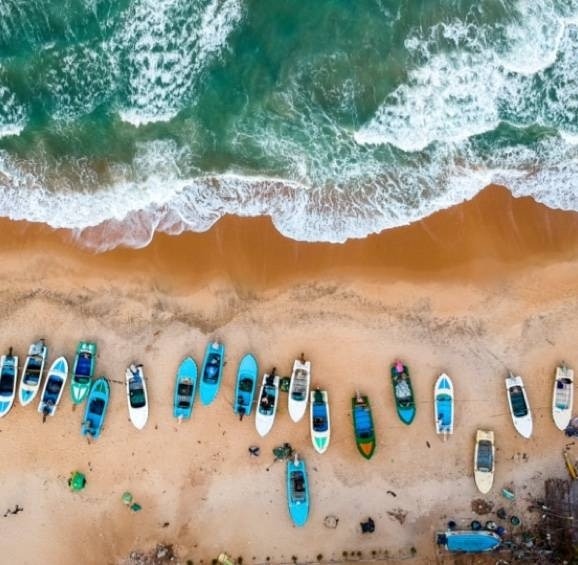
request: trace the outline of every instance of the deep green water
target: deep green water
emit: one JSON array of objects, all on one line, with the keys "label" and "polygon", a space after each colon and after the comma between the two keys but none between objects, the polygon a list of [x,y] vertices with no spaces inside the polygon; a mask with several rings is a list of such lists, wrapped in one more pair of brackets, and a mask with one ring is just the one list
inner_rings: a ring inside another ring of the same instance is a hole
[{"label": "deep green water", "polygon": [[[146,244],[154,231],[206,230],[224,214],[271,215],[281,232],[296,239],[340,241],[407,223],[472,197],[491,181],[508,185],[515,195],[529,195],[550,206],[578,210],[578,0],[314,0],[83,0],[0,0],[0,215],[77,229],[85,243],[98,247]],[[82,229],[101,224],[98,234]]]}]

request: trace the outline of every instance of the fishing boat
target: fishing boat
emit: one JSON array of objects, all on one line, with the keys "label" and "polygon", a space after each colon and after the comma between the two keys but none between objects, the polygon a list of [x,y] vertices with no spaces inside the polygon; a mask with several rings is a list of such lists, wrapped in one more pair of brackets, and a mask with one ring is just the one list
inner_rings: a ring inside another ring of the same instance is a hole
[{"label": "fishing boat", "polygon": [[53,416],[55,413],[61,399],[68,376],[68,363],[65,357],[61,356],[54,361],[48,370],[37,411],[43,415],[43,423],[48,416]]},{"label": "fishing boat", "polygon": [[568,426],[572,417],[573,401],[573,383],[574,371],[563,363],[556,368],[552,405],[552,413],[555,424],[559,430],[564,431]]},{"label": "fishing boat", "polygon": [[416,413],[416,408],[413,390],[409,374],[408,367],[398,359],[391,367],[391,377],[397,412],[400,419],[403,423],[408,425],[412,423]]},{"label": "fishing boat", "polygon": [[280,379],[275,373],[275,369],[273,369],[270,374],[264,374],[260,390],[255,420],[257,432],[263,437],[269,433],[273,425],[277,409],[279,393]]},{"label": "fishing boat", "polygon": [[5,416],[10,410],[14,402],[16,393],[18,366],[18,357],[12,354],[12,348],[10,348],[8,354],[1,356],[0,361],[0,417]]},{"label": "fishing boat", "polygon": [[101,377],[93,381],[87,398],[81,430],[82,435],[91,437],[93,439],[97,439],[100,437],[109,402],[110,394],[110,386],[107,377]]},{"label": "fishing boat", "polygon": [[288,408],[290,417],[294,422],[298,422],[305,414],[308,401],[311,375],[311,361],[305,361],[304,354],[301,354],[301,358],[294,361],[288,394]]},{"label": "fishing boat", "polygon": [[47,348],[43,339],[42,339],[30,345],[28,352],[22,371],[20,382],[18,395],[21,406],[25,406],[31,403],[37,395],[41,382],[47,355]]},{"label": "fishing boat", "polygon": [[96,343],[90,342],[85,342],[81,341],[78,345],[76,352],[71,378],[70,391],[71,397],[73,404],[80,404],[85,400],[90,390],[92,379],[94,375],[96,360],[96,354],[97,348]]},{"label": "fishing boat", "polygon": [[310,393],[310,426],[312,442],[315,450],[321,454],[327,450],[330,440],[330,415],[328,399],[328,391],[317,389]]},{"label": "fishing boat", "polygon": [[479,553],[494,550],[501,544],[501,539],[495,532],[487,530],[449,530],[443,533],[437,535],[437,543],[451,552],[470,553]]},{"label": "fishing boat", "polygon": [[442,373],[438,378],[435,384],[434,391],[434,413],[436,433],[444,436],[444,440],[449,435],[453,434],[454,420],[454,390],[452,381],[447,374]]},{"label": "fishing boat", "polygon": [[251,414],[258,375],[258,365],[255,357],[251,354],[246,354],[241,360],[238,367],[237,374],[235,395],[235,399],[233,407],[234,413],[239,415],[240,419]]},{"label": "fishing boat", "polygon": [[533,424],[531,410],[528,401],[522,378],[519,376],[515,376],[510,371],[508,376],[505,380],[508,403],[514,426],[520,435],[526,438],[530,438],[533,430]]},{"label": "fishing boat", "polygon": [[205,353],[201,374],[199,389],[200,400],[203,405],[209,405],[214,401],[219,389],[222,376],[224,357],[224,345],[218,342],[213,342],[208,344]]},{"label": "fishing boat", "polygon": [[148,401],[146,383],[143,370],[142,365],[133,363],[126,370],[125,374],[128,408],[130,420],[137,429],[143,429],[148,419]]},{"label": "fishing boat", "polygon": [[364,458],[369,459],[373,456],[376,446],[376,441],[372,415],[369,400],[367,396],[361,396],[358,391],[352,399],[352,414],[354,431],[356,443],[359,452]]},{"label": "fishing boat", "polygon": [[303,526],[308,520],[310,501],[308,480],[306,466],[304,461],[298,458],[298,456],[295,452],[294,458],[287,461],[287,495],[289,514],[294,524],[299,527]]},{"label": "fishing boat", "polygon": [[474,457],[474,477],[477,488],[481,493],[486,494],[490,491],[493,483],[495,462],[494,431],[477,430]]},{"label": "fishing boat", "polygon": [[177,372],[175,386],[173,408],[173,416],[179,420],[190,418],[192,413],[198,372],[196,363],[192,358],[188,356],[180,364]]}]

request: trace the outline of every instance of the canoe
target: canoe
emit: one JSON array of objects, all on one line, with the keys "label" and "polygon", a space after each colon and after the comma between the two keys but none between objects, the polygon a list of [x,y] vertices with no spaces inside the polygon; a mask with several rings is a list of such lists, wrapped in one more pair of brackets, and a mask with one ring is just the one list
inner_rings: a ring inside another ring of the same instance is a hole
[{"label": "canoe", "polygon": [[47,348],[43,339],[29,345],[28,353],[22,370],[18,395],[21,406],[25,406],[31,403],[36,396],[40,387],[47,355]]},{"label": "canoe", "polygon": [[414,394],[409,374],[408,367],[398,360],[391,367],[391,377],[397,413],[401,421],[407,425],[411,424],[416,415],[416,407],[414,398]]},{"label": "canoe", "polygon": [[304,526],[308,519],[310,502],[309,487],[306,466],[304,461],[299,459],[296,453],[294,458],[287,461],[287,495],[289,514],[294,524],[299,527]]},{"label": "canoe", "polygon": [[199,389],[200,400],[203,405],[209,405],[214,401],[219,389],[222,376],[224,357],[224,345],[217,342],[208,343],[205,353],[201,374]]},{"label": "canoe", "polygon": [[173,416],[179,420],[186,419],[190,419],[193,407],[198,372],[196,362],[190,357],[186,357],[180,365],[177,371],[175,386],[173,408]]},{"label": "canoe", "polygon": [[264,374],[260,390],[255,422],[257,431],[262,438],[269,433],[273,425],[277,410],[279,393],[280,379],[273,370],[270,374]]},{"label": "canoe", "polygon": [[301,420],[305,414],[309,397],[309,392],[311,376],[311,361],[305,361],[303,354],[301,358],[294,361],[288,394],[288,409],[290,417],[295,423]]},{"label": "canoe", "polygon": [[328,448],[330,440],[330,415],[327,391],[318,389],[310,393],[310,425],[311,437],[314,448],[320,454],[324,453]]},{"label": "canoe", "polygon": [[505,380],[508,403],[514,426],[520,435],[525,438],[530,438],[532,434],[533,428],[532,413],[528,401],[522,378],[519,376],[515,376],[510,372],[508,377]]},{"label": "canoe", "polygon": [[479,491],[484,494],[488,493],[492,487],[494,475],[495,463],[494,431],[477,430],[474,457],[474,477],[476,485]]},{"label": "canoe", "polygon": [[443,372],[438,378],[435,384],[434,391],[434,413],[436,433],[445,436],[453,434],[454,420],[454,390],[451,378]]},{"label": "canoe", "polygon": [[559,430],[564,431],[568,426],[572,417],[573,401],[573,383],[574,371],[564,364],[562,364],[556,368],[552,405],[552,413],[555,424]]},{"label": "canoe", "polygon": [[89,392],[87,398],[81,430],[82,436],[89,436],[97,440],[100,436],[108,407],[110,395],[110,386],[107,377],[101,377],[93,381]]},{"label": "canoe", "polygon": [[5,416],[10,410],[14,402],[16,391],[18,371],[18,356],[12,355],[12,348],[10,348],[7,355],[2,355],[0,359],[0,417]]},{"label": "canoe", "polygon": [[352,414],[354,431],[356,443],[359,452],[364,458],[369,459],[373,456],[376,446],[376,441],[372,415],[369,400],[367,396],[363,396],[358,393],[352,399]]},{"label": "canoe", "polygon": [[43,421],[45,421],[46,417],[54,415],[61,399],[66,383],[68,376],[68,363],[65,357],[61,356],[54,361],[48,370],[37,411],[43,415]]},{"label": "canoe", "polygon": [[438,544],[443,545],[449,552],[474,553],[479,553],[494,550],[501,544],[501,538],[494,532],[486,530],[448,530],[448,531],[438,535]]},{"label": "canoe", "polygon": [[73,404],[80,404],[85,400],[90,390],[92,379],[94,375],[96,360],[96,355],[97,347],[95,343],[91,342],[86,342],[80,341],[77,347],[71,378],[70,391],[71,397]]},{"label": "canoe", "polygon": [[241,360],[238,367],[237,374],[235,395],[235,399],[233,407],[234,413],[239,415],[242,420],[244,415],[251,415],[258,374],[258,365],[255,357],[251,354],[246,354]]},{"label": "canoe", "polygon": [[125,373],[126,387],[129,416],[130,420],[137,429],[143,429],[148,419],[148,401],[146,383],[142,366],[134,363],[127,368]]}]

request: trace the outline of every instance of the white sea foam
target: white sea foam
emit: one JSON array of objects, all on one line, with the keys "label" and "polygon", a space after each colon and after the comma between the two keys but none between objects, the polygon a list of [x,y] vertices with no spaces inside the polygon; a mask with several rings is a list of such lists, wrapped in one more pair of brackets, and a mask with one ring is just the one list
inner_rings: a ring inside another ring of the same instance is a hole
[{"label": "white sea foam", "polygon": [[0,138],[8,136],[18,135],[24,129],[27,118],[27,112],[23,105],[19,103],[14,93],[7,87],[2,84],[2,67],[0,67]]}]

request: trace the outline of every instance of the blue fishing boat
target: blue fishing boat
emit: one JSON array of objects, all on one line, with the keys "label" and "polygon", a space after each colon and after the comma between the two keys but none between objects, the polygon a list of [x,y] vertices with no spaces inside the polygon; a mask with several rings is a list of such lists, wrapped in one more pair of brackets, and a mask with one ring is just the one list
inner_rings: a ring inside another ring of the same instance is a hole
[{"label": "blue fishing boat", "polygon": [[368,397],[364,396],[357,392],[355,397],[352,398],[352,415],[356,444],[359,452],[364,458],[369,459],[373,456],[376,446],[376,439],[371,409]]},{"label": "blue fishing boat", "polygon": [[258,374],[258,365],[255,357],[251,354],[246,354],[241,360],[238,368],[237,375],[234,409],[234,413],[239,415],[240,419],[251,414]]},{"label": "blue fishing boat", "polygon": [[330,415],[328,399],[328,392],[318,388],[310,393],[310,426],[311,436],[314,448],[320,454],[324,453],[328,447],[330,439]]},{"label": "blue fishing boat", "polygon": [[434,389],[434,416],[436,428],[436,433],[444,436],[444,440],[449,435],[453,434],[454,420],[454,392],[452,380],[447,374],[443,373],[437,379]]},{"label": "blue fishing boat", "polygon": [[203,405],[209,405],[214,401],[219,389],[222,376],[222,372],[224,359],[224,345],[218,342],[213,342],[208,344],[206,350],[202,368],[199,390],[200,400]]},{"label": "blue fishing boat", "polygon": [[47,374],[38,408],[38,412],[43,415],[43,423],[47,416],[53,416],[55,413],[62,396],[68,376],[68,363],[65,357],[61,356],[53,362]]},{"label": "blue fishing boat", "polygon": [[289,514],[293,522],[296,526],[303,526],[308,520],[310,501],[308,480],[306,467],[304,461],[299,459],[296,453],[293,459],[287,460],[287,494]]},{"label": "blue fishing boat", "polygon": [[12,348],[10,348],[8,354],[1,357],[0,362],[0,417],[5,416],[9,411],[13,405],[16,394],[16,389],[18,365],[18,357],[12,354]]},{"label": "blue fishing boat", "polygon": [[100,377],[92,383],[87,399],[81,430],[82,435],[91,437],[94,439],[99,439],[101,433],[109,402],[110,394],[110,388],[108,379],[104,377]]},{"label": "blue fishing boat", "polygon": [[409,425],[414,420],[416,412],[416,407],[413,390],[408,367],[399,360],[391,365],[391,378],[397,412],[398,416],[403,423]]},{"label": "blue fishing boat", "polygon": [[196,362],[190,357],[186,357],[179,366],[176,377],[174,397],[173,412],[174,417],[180,420],[185,419],[189,419],[191,416],[196,388],[197,376],[198,372]]},{"label": "blue fishing boat", "polygon": [[78,345],[72,370],[70,388],[71,399],[74,404],[80,404],[85,400],[90,390],[93,376],[95,371],[97,345],[93,342],[81,342]]},{"label": "blue fishing boat", "polygon": [[497,548],[501,543],[501,538],[494,532],[486,530],[451,530],[437,535],[437,544],[443,546],[450,552],[472,553],[478,553],[490,551]]}]

